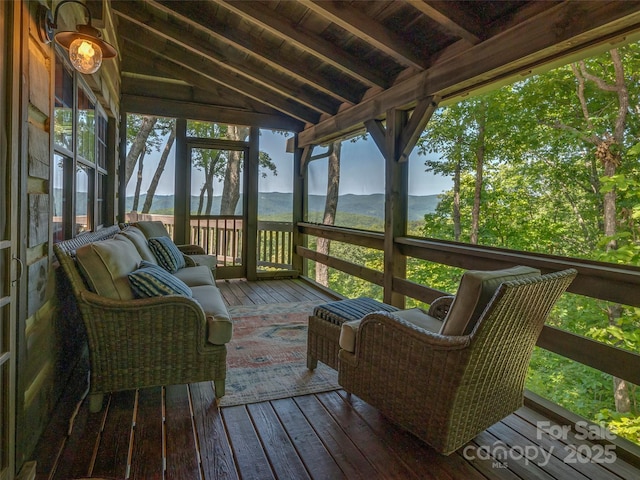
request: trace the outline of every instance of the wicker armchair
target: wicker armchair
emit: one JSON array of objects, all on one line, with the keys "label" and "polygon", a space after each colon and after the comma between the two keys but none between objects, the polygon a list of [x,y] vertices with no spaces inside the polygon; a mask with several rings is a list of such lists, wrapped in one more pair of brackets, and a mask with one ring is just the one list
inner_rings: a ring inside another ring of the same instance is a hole
[{"label": "wicker armchair", "polygon": [[68,280],[87,333],[90,365],[90,410],[97,413],[102,407],[104,393],[153,386],[190,383],[213,380],[217,400],[225,394],[226,360],[226,344],[218,345],[207,342],[207,323],[203,310],[193,299],[177,295],[129,300],[115,300],[93,293],[88,289],[75,261],[75,251],[85,244],[110,238],[120,231],[117,225],[96,232],[83,235],[54,245],[54,251]]},{"label": "wicker armchair", "polygon": [[488,427],[522,407],[524,384],[532,351],[549,312],[576,275],[576,270],[570,270],[505,282],[500,285],[469,334],[455,336],[436,333],[399,318],[392,313],[375,312],[364,317],[357,328],[353,352],[341,348],[339,355],[339,384],[349,393],[353,393],[380,410],[384,415],[422,439],[440,453],[447,455],[455,451]]}]

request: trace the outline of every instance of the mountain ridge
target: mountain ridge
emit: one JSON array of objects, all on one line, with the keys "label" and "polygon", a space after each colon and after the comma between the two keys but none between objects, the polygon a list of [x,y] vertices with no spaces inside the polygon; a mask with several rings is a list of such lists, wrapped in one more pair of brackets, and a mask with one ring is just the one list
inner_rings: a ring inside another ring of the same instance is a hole
[{"label": "mountain ridge", "polygon": [[[384,194],[369,194],[365,195],[351,194],[339,195],[338,204],[338,212],[347,213],[372,217],[380,220],[384,218]],[[260,216],[275,216],[290,213],[293,200],[292,193],[272,192],[259,192],[258,208]],[[439,200],[440,195],[435,194],[422,196],[410,195],[408,199],[408,216],[410,221],[421,220],[425,214],[434,212]],[[150,213],[156,213],[169,211],[173,210],[173,195],[155,195]],[[325,195],[308,195],[308,210],[310,214],[324,211]],[[213,196],[212,212],[219,212],[221,196]],[[199,196],[191,196],[191,211],[197,211],[199,202]],[[131,211],[133,204],[133,196],[127,196],[126,201],[126,211]],[[138,202],[139,208],[145,203],[146,194],[141,194]]]}]

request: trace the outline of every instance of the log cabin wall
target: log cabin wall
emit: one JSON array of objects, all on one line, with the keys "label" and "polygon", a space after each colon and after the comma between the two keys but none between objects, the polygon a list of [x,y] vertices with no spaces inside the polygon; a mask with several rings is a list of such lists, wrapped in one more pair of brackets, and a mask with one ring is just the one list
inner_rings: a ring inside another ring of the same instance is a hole
[{"label": "log cabin wall", "polygon": [[[25,460],[31,457],[36,444],[50,418],[64,386],[75,368],[83,368],[80,361],[86,350],[82,325],[70,306],[56,299],[70,297],[57,274],[56,262],[52,252],[53,170],[53,118],[55,91],[55,43],[45,44],[39,39],[37,22],[38,6],[45,5],[53,10],[59,2],[23,1],[21,64],[22,74],[21,117],[22,138],[20,180],[22,186],[19,254],[25,265],[19,302],[18,351],[18,373],[16,461],[17,471]],[[101,70],[92,75],[83,75],[84,80],[108,117],[108,133],[107,163],[110,176],[115,177],[117,154],[119,103],[119,69],[117,59],[104,60]],[[113,31],[113,21],[107,8],[100,2],[89,2],[94,26],[100,28],[106,41],[111,41],[108,33]],[[77,23],[85,23],[84,11],[69,4],[60,10],[58,22],[63,30],[72,30]],[[110,206],[104,224],[112,224],[115,220],[114,212],[116,179],[111,178],[106,200]]]}]

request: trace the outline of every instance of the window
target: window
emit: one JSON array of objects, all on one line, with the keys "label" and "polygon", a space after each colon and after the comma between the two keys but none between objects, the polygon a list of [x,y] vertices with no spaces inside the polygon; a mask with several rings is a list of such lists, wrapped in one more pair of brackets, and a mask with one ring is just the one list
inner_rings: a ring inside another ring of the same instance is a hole
[{"label": "window", "polygon": [[75,74],[62,57],[56,55],[54,122],[54,164],[52,173],[53,187],[53,241],[59,241],[89,231],[93,231],[105,224],[107,207],[106,193],[108,184],[107,167],[107,119],[91,92],[86,86],[80,76]]}]

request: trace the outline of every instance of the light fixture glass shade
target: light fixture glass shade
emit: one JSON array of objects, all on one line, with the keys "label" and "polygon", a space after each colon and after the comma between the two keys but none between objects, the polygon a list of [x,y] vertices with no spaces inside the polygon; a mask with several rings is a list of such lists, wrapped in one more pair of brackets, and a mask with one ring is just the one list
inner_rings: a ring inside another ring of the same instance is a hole
[{"label": "light fixture glass shade", "polygon": [[84,74],[91,74],[97,71],[101,65],[103,56],[101,48],[98,45],[91,41],[83,38],[77,38],[72,41],[69,47],[69,57],[71,62],[75,69]]}]

